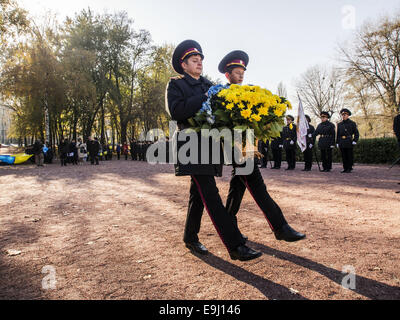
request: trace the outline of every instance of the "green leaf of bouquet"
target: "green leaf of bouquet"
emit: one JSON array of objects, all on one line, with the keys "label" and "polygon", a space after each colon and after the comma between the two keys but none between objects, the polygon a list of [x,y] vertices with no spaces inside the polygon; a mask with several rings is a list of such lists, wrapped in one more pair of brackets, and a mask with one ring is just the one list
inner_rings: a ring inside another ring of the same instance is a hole
[{"label": "green leaf of bouquet", "polygon": [[236,126],[235,125],[234,130],[243,130],[244,131],[248,129],[249,127],[246,125],[238,125],[240,126]]},{"label": "green leaf of bouquet", "polygon": [[189,118],[188,121],[190,125],[190,126],[194,127],[198,126],[197,125],[194,119],[193,118]]}]

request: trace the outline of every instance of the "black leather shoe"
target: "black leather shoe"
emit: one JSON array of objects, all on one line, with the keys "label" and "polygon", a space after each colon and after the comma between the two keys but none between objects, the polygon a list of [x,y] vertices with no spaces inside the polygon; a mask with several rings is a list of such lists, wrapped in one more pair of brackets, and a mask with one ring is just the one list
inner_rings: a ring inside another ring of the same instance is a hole
[{"label": "black leather shoe", "polygon": [[275,232],[275,236],[277,240],[283,240],[287,242],[293,242],[301,240],[305,238],[306,236],[307,235],[298,232],[293,229],[287,224],[280,229],[276,231]]},{"label": "black leather shoe", "polygon": [[244,245],[239,245],[236,249],[229,252],[231,259],[234,260],[247,261],[255,259],[261,256],[262,254],[263,253],[254,250]]},{"label": "black leather shoe", "polygon": [[186,243],[186,247],[192,251],[192,252],[197,253],[204,255],[207,255],[208,253],[208,251],[206,247],[199,242],[195,242],[191,243]]}]

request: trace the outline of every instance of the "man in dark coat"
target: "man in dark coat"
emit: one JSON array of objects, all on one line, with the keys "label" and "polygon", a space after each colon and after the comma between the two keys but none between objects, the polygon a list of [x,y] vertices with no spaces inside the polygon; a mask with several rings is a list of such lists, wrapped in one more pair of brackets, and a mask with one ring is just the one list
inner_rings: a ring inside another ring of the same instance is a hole
[{"label": "man in dark coat", "polygon": [[313,136],[315,129],[311,124],[311,118],[307,115],[305,115],[306,118],[309,124],[309,129],[307,130],[306,145],[307,146],[304,152],[303,152],[305,164],[305,169],[304,167],[303,171],[311,171],[312,167],[313,159],[313,150],[315,143],[315,139]]},{"label": "man in dark coat", "polygon": [[33,146],[33,150],[35,157],[35,162],[37,166],[43,166],[44,157],[43,148],[43,144],[40,140],[36,140]]},{"label": "man in dark coat", "polygon": [[335,125],[330,122],[331,115],[327,112],[321,112],[321,123],[317,127],[313,135],[314,140],[318,136],[320,136],[318,146],[321,152],[321,157],[323,169],[322,172],[330,172],[332,169],[332,153],[335,146]]},{"label": "man in dark coat", "polygon": [[[393,129],[394,132],[397,138],[398,142],[399,150],[400,148],[400,114],[394,118]],[[398,193],[400,193],[400,191],[395,192]],[[398,107],[400,108],[400,106]],[[400,111],[400,109],[398,110]]]},{"label": "man in dark coat", "polygon": [[274,165],[272,169],[277,169],[277,170],[281,169],[282,156],[283,144],[282,133],[281,131],[281,136],[278,138],[273,138],[271,142],[271,149],[273,156]]},{"label": "man in dark coat", "polygon": [[268,166],[268,152],[270,144],[271,143],[267,140],[266,142],[260,140],[258,143],[258,150],[263,156],[261,160],[261,167],[259,168],[267,168]]},{"label": "man in dark coat", "polygon": [[285,170],[294,170],[296,166],[296,160],[297,138],[297,130],[296,125],[292,122],[294,122],[294,117],[290,115],[286,116],[287,124],[283,129],[283,133],[282,136],[283,140],[283,144],[285,151],[286,155],[286,159],[288,163],[288,168]]},{"label": "man in dark coat", "polygon": [[67,166],[67,161],[69,149],[69,144],[68,140],[64,139],[62,139],[60,144],[59,147],[59,153],[61,164],[61,166]]},{"label": "man in dark coat", "polygon": [[91,165],[94,165],[96,162],[96,165],[99,165],[99,158],[100,144],[97,138],[94,139],[94,140],[90,137],[88,142],[87,144],[87,148],[88,150],[91,163]]},{"label": "man in dark coat", "polygon": [[337,124],[337,130],[337,140],[336,140],[338,148],[340,148],[342,156],[343,164],[343,169],[342,173],[351,173],[353,169],[354,161],[354,152],[353,148],[357,143],[359,139],[359,132],[357,126],[355,122],[349,119],[351,115],[350,110],[346,109],[342,109],[340,113],[342,117],[343,121]]},{"label": "man in dark coat", "polygon": [[70,161],[73,165],[78,165],[78,158],[79,160],[77,145],[75,140],[72,140],[69,146],[69,151],[70,157],[69,155]]},{"label": "man in dark coat", "polygon": [[400,149],[400,114],[398,115],[394,118],[393,129],[394,132],[397,138],[399,147]]},{"label": "man in dark coat", "polygon": [[44,153],[44,163],[51,164],[53,160],[53,151],[51,146],[48,141],[47,143],[46,141],[45,146],[47,147],[47,151],[45,152]]},{"label": "man in dark coat", "polygon": [[[253,171],[249,174],[243,175],[238,172],[239,165],[234,163],[226,207],[229,213],[234,220],[236,227],[238,223],[237,216],[245,192],[247,188],[263,213],[270,227],[275,234],[276,240],[283,240],[291,242],[297,241],[305,238],[305,235],[297,232],[289,226],[279,206],[271,197],[268,192],[263,178],[257,165],[254,166]],[[237,50],[230,53],[223,58],[219,66],[219,72],[224,73],[230,84],[242,84],[249,60],[248,56],[244,51]],[[258,145],[261,148],[260,153],[264,153],[266,160],[267,156],[266,144],[262,142]],[[245,241],[247,237],[242,235]]]},{"label": "man in dark coat", "polygon": [[[223,204],[215,180],[215,176],[222,176],[222,160],[220,164],[194,162],[190,161],[187,163],[178,157],[175,167],[175,176],[191,176],[191,182],[189,203],[184,236],[184,242],[191,251],[201,254],[207,254],[208,250],[199,242],[198,233],[200,229],[201,219],[204,208],[206,208],[222,241],[225,245],[232,259],[243,261],[251,260],[259,257],[262,254],[247,247],[240,233]],[[167,88],[167,106],[172,119],[177,121],[179,130],[173,137],[177,146],[175,156],[179,155],[179,150],[187,143],[191,143],[189,133],[184,130],[191,127],[188,120],[192,117],[201,109],[202,105],[207,99],[207,91],[213,84],[202,76],[204,55],[200,46],[196,41],[187,40],[178,45],[174,52],[172,62],[174,70],[182,76],[171,80]],[[198,155],[201,155],[201,143],[196,144]],[[196,135],[200,141],[200,134]]]}]

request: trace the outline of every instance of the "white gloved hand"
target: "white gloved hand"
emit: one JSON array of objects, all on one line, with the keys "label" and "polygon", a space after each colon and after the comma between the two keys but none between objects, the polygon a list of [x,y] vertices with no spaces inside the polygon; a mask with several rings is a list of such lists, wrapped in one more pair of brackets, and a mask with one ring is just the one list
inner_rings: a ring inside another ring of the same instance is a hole
[{"label": "white gloved hand", "polygon": [[334,147],[336,146],[331,146],[332,149],[336,148]]},{"label": "white gloved hand", "polygon": [[279,145],[279,148],[283,148],[283,145]]},{"label": "white gloved hand", "polygon": [[339,144],[337,144],[336,147],[339,148]]},{"label": "white gloved hand", "polygon": [[294,145],[294,141],[291,141],[290,144],[293,145]]},{"label": "white gloved hand", "polygon": [[312,138],[312,134],[309,134],[308,137],[311,138]]},{"label": "white gloved hand", "polygon": [[353,141],[352,145],[353,143],[353,145],[357,145],[357,142]]},{"label": "white gloved hand", "polygon": [[310,143],[309,148],[312,149],[313,147],[312,143],[311,145]]}]

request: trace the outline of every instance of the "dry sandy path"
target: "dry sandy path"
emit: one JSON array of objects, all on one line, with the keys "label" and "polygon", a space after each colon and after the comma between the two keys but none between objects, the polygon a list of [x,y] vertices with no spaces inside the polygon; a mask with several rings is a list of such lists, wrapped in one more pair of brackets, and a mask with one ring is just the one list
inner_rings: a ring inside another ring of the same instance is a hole
[{"label": "dry sandy path", "polygon": [[[307,240],[292,244],[276,241],[262,214],[247,191],[239,215],[239,224],[243,233],[250,238],[250,246],[263,252],[262,258],[247,263],[231,261],[208,216],[204,214],[200,237],[211,253],[206,257],[193,256],[184,246],[182,240],[188,197],[189,177],[174,177],[171,165],[153,166],[142,162],[114,161],[95,166],[63,167],[56,164],[40,168],[30,165],[0,168],[0,299],[232,299],[236,300],[285,299],[400,299],[400,194],[395,194],[400,178],[400,171],[398,167],[389,171],[387,166],[358,166],[352,175],[340,175],[340,167],[336,165],[333,173],[319,173],[315,168],[310,174],[299,170],[289,172],[266,169],[262,171],[270,193],[280,205],[288,221],[294,228],[307,234]],[[347,290],[342,287],[343,267],[350,264],[356,272],[356,290]],[[44,290],[41,281],[50,274],[42,273],[44,266],[51,266],[55,272],[56,289]],[[216,180],[222,197],[226,199],[229,184],[230,168],[225,168],[224,177]],[[10,256],[6,250],[20,250],[20,255]]]}]

